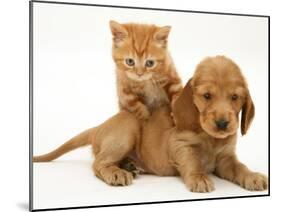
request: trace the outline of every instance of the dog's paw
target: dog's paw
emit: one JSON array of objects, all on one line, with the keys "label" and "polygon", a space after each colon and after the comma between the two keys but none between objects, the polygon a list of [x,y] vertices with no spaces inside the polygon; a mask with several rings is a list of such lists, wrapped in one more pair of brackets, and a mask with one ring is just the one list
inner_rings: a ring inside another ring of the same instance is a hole
[{"label": "dog's paw", "polygon": [[258,173],[254,172],[246,176],[242,185],[245,189],[252,191],[259,191],[266,190],[268,186],[268,178],[264,175],[260,173]]},{"label": "dog's paw", "polygon": [[187,181],[187,185],[189,188],[191,192],[199,192],[201,193],[210,192],[214,190],[214,185],[212,181],[207,175],[203,174],[195,174],[197,175],[192,175],[188,177]]},{"label": "dog's paw", "polygon": [[113,172],[105,176],[104,175],[104,180],[107,184],[115,186],[126,186],[132,184],[133,178],[133,174],[125,170],[121,169],[118,169]]}]

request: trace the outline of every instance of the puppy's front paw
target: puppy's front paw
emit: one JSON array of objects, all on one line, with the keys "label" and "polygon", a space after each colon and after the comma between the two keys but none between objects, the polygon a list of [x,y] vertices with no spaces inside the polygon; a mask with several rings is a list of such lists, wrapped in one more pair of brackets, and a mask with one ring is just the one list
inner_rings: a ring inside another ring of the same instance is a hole
[{"label": "puppy's front paw", "polygon": [[191,192],[199,192],[201,193],[210,192],[214,190],[214,185],[212,181],[207,175],[203,174],[195,174],[197,175],[193,175],[189,176],[186,183],[189,188]]},{"label": "puppy's front paw", "polygon": [[253,172],[246,176],[244,180],[243,185],[240,186],[242,186],[246,189],[252,191],[259,191],[266,190],[268,186],[268,178],[264,175],[260,173]]}]

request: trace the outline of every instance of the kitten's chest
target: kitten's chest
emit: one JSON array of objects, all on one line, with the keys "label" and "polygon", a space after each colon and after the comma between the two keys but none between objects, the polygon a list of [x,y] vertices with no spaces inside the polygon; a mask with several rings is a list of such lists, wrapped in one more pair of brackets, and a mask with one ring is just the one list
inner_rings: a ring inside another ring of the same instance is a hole
[{"label": "kitten's chest", "polygon": [[169,100],[167,95],[162,85],[159,83],[153,80],[150,80],[143,83],[139,86],[138,86],[134,88],[133,86],[133,92],[137,94],[148,108],[151,111],[159,107],[168,103],[169,103]]}]

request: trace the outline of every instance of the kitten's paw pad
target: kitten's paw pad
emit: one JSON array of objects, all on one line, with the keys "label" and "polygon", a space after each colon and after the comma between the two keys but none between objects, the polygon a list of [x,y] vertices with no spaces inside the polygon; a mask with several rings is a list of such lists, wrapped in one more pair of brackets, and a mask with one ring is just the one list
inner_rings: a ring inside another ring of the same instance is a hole
[{"label": "kitten's paw pad", "polygon": [[107,176],[103,178],[107,184],[115,186],[126,186],[132,184],[133,178],[132,172],[131,174],[130,172],[120,169],[119,169],[108,175]]},{"label": "kitten's paw pad", "polygon": [[187,177],[189,178],[187,184],[191,192],[196,192],[203,193],[210,192],[214,190],[214,185],[212,181],[207,175],[203,174],[196,174],[198,175],[194,175]]},{"label": "kitten's paw pad", "polygon": [[266,190],[268,187],[268,178],[264,175],[260,173],[251,173],[250,175],[246,176],[244,180],[244,184],[242,186],[246,189],[252,191],[259,191]]}]

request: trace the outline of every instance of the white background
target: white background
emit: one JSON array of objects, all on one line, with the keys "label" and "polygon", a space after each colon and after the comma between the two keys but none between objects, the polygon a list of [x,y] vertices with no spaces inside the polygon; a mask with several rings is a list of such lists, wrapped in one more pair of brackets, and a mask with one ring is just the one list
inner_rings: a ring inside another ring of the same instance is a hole
[{"label": "white background", "polygon": [[[16,5],[12,3],[7,3],[1,7],[1,22],[4,27],[1,31],[1,101],[1,120],[2,138],[1,159],[2,170],[1,183],[1,190],[2,196],[5,195],[2,202],[2,207],[7,210],[19,211],[26,210],[28,199],[28,161],[27,157],[28,153],[28,72],[28,7],[27,2],[21,2]],[[158,205],[134,206],[134,210],[145,210],[149,209],[156,210],[171,210],[176,209],[181,211],[191,209],[195,211],[204,210],[209,206],[218,211],[233,211],[250,209],[258,211],[264,211],[270,206],[277,205],[280,174],[278,167],[279,144],[277,140],[278,114],[279,103],[277,98],[272,98],[272,104],[271,113],[275,114],[272,118],[272,132],[271,136],[272,150],[272,169],[274,174],[272,177],[272,197],[267,198],[212,201]],[[278,40],[280,33],[276,20],[280,19],[278,12],[278,6],[270,3],[255,2],[254,8],[252,3],[242,2],[236,1],[232,4],[228,2],[218,1],[206,4],[201,1],[185,3],[176,2],[170,3],[161,2],[161,7],[171,8],[201,10],[267,14],[271,15],[273,24],[272,31],[272,73],[272,92],[271,97],[278,96],[278,71],[279,67],[278,52],[280,48],[280,44]],[[158,3],[135,2],[135,4],[123,1],[115,2],[117,4],[153,7],[159,7]],[[111,211],[112,210],[132,210],[131,206],[118,208],[104,208],[99,210]],[[111,1],[100,1],[100,3],[106,3],[113,4]]]}]

